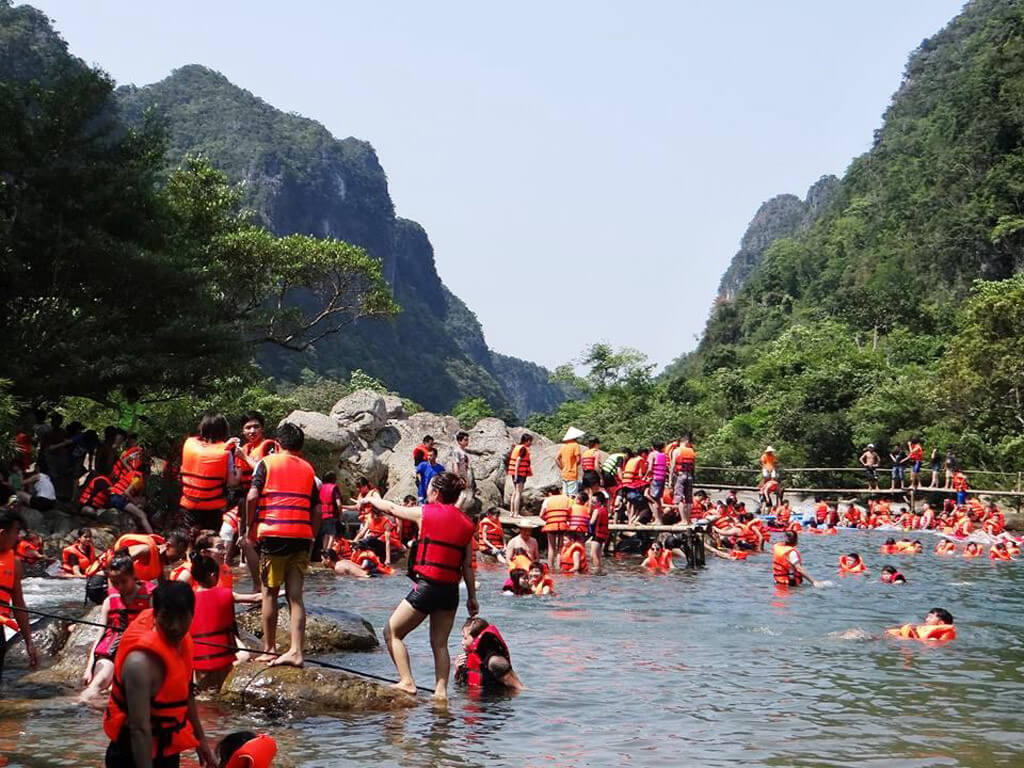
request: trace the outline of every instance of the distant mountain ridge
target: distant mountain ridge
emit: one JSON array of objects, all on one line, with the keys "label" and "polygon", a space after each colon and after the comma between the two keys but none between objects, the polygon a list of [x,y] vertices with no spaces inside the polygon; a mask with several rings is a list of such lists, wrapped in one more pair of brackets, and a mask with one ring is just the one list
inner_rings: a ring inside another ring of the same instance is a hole
[{"label": "distant mountain ridge", "polygon": [[468,306],[445,287],[436,270],[433,249],[423,228],[418,223],[395,216],[385,173],[370,143],[353,138],[336,139],[316,121],[278,110],[211,69],[188,64],[158,83],[143,87],[123,86],[116,91],[125,118],[136,123],[150,109],[166,124],[169,141],[167,164],[170,169],[189,153],[202,153],[234,180],[243,184],[245,201],[264,225],[277,234],[299,233],[335,237],[357,244],[382,261],[384,274],[403,310],[393,321],[361,320],[340,334],[323,339],[309,353],[298,355],[268,349],[260,359],[270,374],[295,380],[304,368],[342,380],[358,367],[431,410],[446,410],[465,397],[483,397],[499,412],[514,412],[519,418],[555,406],[565,398],[561,388],[539,375],[535,365],[493,353],[487,345],[479,322]]}]

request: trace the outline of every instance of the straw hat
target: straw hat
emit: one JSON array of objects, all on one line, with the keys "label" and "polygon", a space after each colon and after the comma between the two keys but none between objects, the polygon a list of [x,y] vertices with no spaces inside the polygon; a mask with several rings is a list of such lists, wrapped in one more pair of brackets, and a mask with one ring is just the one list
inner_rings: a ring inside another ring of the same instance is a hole
[{"label": "straw hat", "polygon": [[775,449],[770,445],[768,445],[765,450],[765,453],[774,453]]},{"label": "straw hat", "polygon": [[567,431],[561,442],[566,442],[578,439],[584,437],[586,433],[574,427],[570,426]]}]

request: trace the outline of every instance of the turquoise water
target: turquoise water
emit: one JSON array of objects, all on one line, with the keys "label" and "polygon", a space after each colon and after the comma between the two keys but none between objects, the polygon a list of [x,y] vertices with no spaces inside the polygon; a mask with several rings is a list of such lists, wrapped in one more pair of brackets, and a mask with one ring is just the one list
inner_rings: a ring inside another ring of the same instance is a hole
[{"label": "turquoise water", "polygon": [[[806,536],[800,543],[808,570],[832,586],[779,590],[772,585],[767,554],[742,563],[710,560],[705,570],[654,575],[637,568],[638,558],[611,564],[604,575],[557,578],[557,597],[516,599],[498,594],[503,572],[485,565],[480,572],[480,611],[499,626],[513,650],[513,664],[529,689],[514,698],[473,698],[456,688],[447,712],[426,703],[411,711],[280,722],[203,707],[208,729],[218,736],[243,726],[267,729],[280,741],[284,765],[309,766],[662,766],[1008,766],[1024,764],[1024,674],[1023,563],[993,563],[985,559],[940,558],[931,553],[887,557],[876,553],[885,533],[845,531],[834,537]],[[0,751],[13,766],[99,765],[105,744],[97,715],[45,701],[32,716],[0,714]],[[402,576],[357,583],[321,573],[308,584],[308,604],[360,612],[379,629],[409,585]],[[879,637],[886,627],[919,620],[935,606],[947,607],[957,619],[959,638],[941,649]],[[429,685],[432,678],[425,630],[416,631],[409,642],[419,683]],[[388,657],[382,652],[333,657],[343,665],[393,675]],[[837,576],[837,555],[852,550],[861,551],[872,572],[869,578]],[[884,563],[895,563],[909,579],[905,586],[882,585],[876,578]],[[47,584],[29,584],[29,599],[44,603],[57,599]]]}]

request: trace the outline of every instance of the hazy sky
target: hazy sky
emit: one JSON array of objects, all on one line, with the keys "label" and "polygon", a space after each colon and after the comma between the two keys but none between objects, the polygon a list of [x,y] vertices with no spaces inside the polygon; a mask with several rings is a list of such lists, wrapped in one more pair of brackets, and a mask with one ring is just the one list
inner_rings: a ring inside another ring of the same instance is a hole
[{"label": "hazy sky", "polygon": [[693,348],[703,328],[717,284],[760,202],[781,192],[801,195],[822,173],[842,174],[852,157],[867,150],[911,50],[957,14],[962,0],[908,0],[692,2],[332,2],[37,0],[77,55],[102,67],[120,83],[149,84],[185,63],[203,63],[281,109],[315,118],[338,137],[356,136],[376,146],[399,215],[419,221],[430,235],[442,280],[476,312],[493,349],[553,366],[576,357],[587,344],[598,340],[637,347],[660,365]]}]

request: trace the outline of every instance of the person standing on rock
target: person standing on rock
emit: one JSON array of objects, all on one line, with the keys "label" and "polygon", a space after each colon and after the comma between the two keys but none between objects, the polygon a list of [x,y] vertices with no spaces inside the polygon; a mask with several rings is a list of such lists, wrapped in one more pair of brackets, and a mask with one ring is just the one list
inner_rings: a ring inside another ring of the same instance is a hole
[{"label": "person standing on rock", "polygon": [[522,494],[527,478],[532,476],[530,449],[534,438],[528,433],[524,433],[520,439],[520,443],[513,447],[509,457],[507,473],[510,477],[512,484],[510,500],[510,512],[513,517],[519,516],[521,507]]},{"label": "person standing on rock", "polygon": [[456,435],[456,447],[454,451],[455,460],[453,471],[465,482],[465,489],[461,495],[457,505],[462,509],[466,509],[471,505],[474,495],[475,486],[468,449],[470,435],[464,430],[460,430]]},{"label": "person standing on rock", "polygon": [[582,452],[580,461],[582,472],[582,482],[584,490],[589,490],[599,488],[601,484],[600,469],[604,456],[600,448],[600,440],[596,437],[588,440],[588,448]]},{"label": "person standing on rock", "polygon": [[233,455],[236,444],[228,442],[230,428],[225,416],[208,411],[202,418],[199,425],[199,435],[187,438],[183,446],[180,472],[182,489],[180,504],[185,526],[198,530],[219,530],[228,505],[228,487],[237,485],[237,477]]},{"label": "person standing on rock", "polygon": [[426,502],[428,488],[432,478],[445,472],[446,468],[437,462],[437,449],[433,447],[429,449],[426,460],[421,462],[416,468],[416,477],[419,501],[422,504]]},{"label": "person standing on rock", "polygon": [[399,675],[394,687],[414,695],[416,691],[408,650],[403,639],[429,616],[430,622],[430,638],[435,670],[435,700],[446,701],[451,662],[448,643],[459,603],[459,579],[464,580],[467,591],[467,609],[471,617],[478,613],[473,563],[475,523],[455,505],[464,488],[463,480],[451,471],[432,477],[427,492],[427,504],[420,507],[406,507],[376,498],[367,500],[378,510],[419,525],[420,535],[415,552],[410,553],[412,577],[416,584],[391,615],[384,632],[387,647]]},{"label": "person standing on rock", "polygon": [[[15,512],[0,508],[0,632],[9,629],[20,633],[25,643],[26,653],[30,667],[35,668],[38,661],[25,604],[22,588],[23,571],[21,562],[16,558],[16,549],[19,537],[19,532],[24,526],[24,520]],[[8,639],[6,634],[0,634],[0,679],[2,679],[3,665]]]},{"label": "person standing on rock", "polygon": [[582,454],[578,440],[584,433],[573,427],[569,427],[555,458],[555,463],[560,473],[562,480],[562,493],[571,496],[576,496],[580,488],[580,470]]},{"label": "person standing on rock", "polygon": [[[274,665],[302,666],[305,635],[305,610],[303,598],[303,586],[313,543],[318,535],[320,520],[318,504],[319,493],[314,468],[301,455],[305,435],[301,428],[286,421],[278,430],[278,441],[282,452],[269,455],[256,467],[247,499],[248,529],[254,534],[259,547],[262,602],[263,653],[257,660]],[[290,613],[290,648],[275,659],[279,588],[284,585]]]}]

